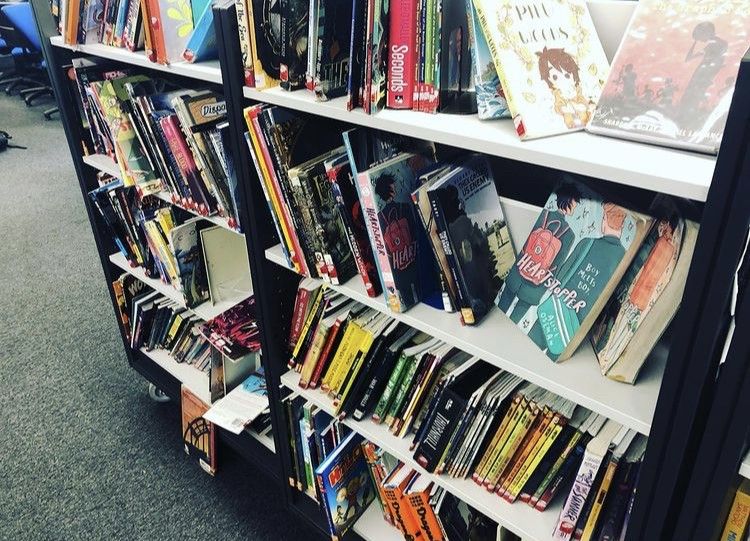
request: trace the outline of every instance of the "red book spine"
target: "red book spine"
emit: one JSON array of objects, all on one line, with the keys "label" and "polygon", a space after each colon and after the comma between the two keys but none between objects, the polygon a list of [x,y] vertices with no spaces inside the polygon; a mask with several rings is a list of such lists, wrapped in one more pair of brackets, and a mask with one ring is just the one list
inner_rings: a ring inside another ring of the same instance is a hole
[{"label": "red book spine", "polygon": [[309,382],[309,388],[316,388],[322,375],[324,370],[328,363],[328,359],[332,351],[333,346],[336,341],[336,337],[342,325],[342,320],[337,319],[332,327],[328,337],[324,345],[319,358],[318,363],[312,376]]},{"label": "red book spine", "polygon": [[389,33],[387,107],[397,109],[412,109],[415,86],[416,41],[417,9],[417,0],[399,0],[390,4],[389,23],[390,29]]},{"label": "red book spine", "polygon": [[175,158],[178,167],[190,190],[190,198],[188,201],[189,208],[197,211],[203,215],[208,215],[208,205],[203,201],[196,201],[196,197],[203,199],[200,189],[196,184],[194,176],[197,175],[197,166],[189,149],[186,142],[182,137],[181,128],[179,127],[176,115],[171,115],[160,120],[167,142]]},{"label": "red book spine", "polygon": [[310,292],[308,289],[298,288],[297,292],[289,340],[290,349],[294,348],[300,336],[304,324],[310,298]]}]

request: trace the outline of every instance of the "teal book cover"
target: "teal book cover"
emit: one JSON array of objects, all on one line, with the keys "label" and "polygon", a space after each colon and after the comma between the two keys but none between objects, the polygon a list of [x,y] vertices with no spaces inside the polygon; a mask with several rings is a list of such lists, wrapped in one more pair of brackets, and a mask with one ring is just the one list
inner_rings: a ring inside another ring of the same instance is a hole
[{"label": "teal book cover", "polygon": [[[213,11],[209,2],[205,7],[203,13],[198,19],[192,34],[187,42],[183,56],[186,61],[191,63],[210,60],[214,60],[218,58],[218,52],[216,36],[213,21]],[[196,7],[194,2],[193,7]]]},{"label": "teal book cover", "polygon": [[363,438],[353,431],[328,456],[315,470],[322,506],[326,514],[332,539],[339,539],[348,531],[375,498],[375,490],[372,484],[362,446]]},{"label": "teal book cover", "polygon": [[603,198],[583,184],[567,178],[548,199],[518,255],[496,299],[498,307],[554,361],[563,361],[571,356],[591,328],[642,242],[650,225],[651,219]]}]

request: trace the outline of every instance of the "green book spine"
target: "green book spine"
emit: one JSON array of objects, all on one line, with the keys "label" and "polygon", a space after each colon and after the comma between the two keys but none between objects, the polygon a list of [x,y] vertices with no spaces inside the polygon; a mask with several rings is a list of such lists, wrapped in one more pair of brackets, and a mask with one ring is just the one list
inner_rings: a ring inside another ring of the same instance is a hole
[{"label": "green book spine", "polygon": [[402,354],[399,359],[386,385],[386,387],[378,403],[372,418],[378,423],[382,421],[385,415],[388,410],[396,389],[402,380],[402,377],[406,363],[407,357]]},{"label": "green book spine", "polygon": [[413,356],[407,358],[404,373],[398,387],[394,393],[394,398],[387,412],[385,421],[388,425],[392,424],[395,417],[399,412],[401,408],[409,390],[412,386],[413,380],[419,364],[418,359]]}]

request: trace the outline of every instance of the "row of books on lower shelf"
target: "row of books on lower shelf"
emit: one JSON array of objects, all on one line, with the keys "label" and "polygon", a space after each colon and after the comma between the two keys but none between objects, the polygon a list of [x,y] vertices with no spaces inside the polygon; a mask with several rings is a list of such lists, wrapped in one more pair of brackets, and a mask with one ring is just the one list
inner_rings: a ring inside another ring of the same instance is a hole
[{"label": "row of books on lower shelf", "polygon": [[244,238],[226,229],[194,216],[153,196],[139,197],[134,187],[126,187],[120,179],[100,177],[101,186],[90,192],[89,196],[120,252],[132,267],[141,266],[147,276],[157,278],[173,287],[189,308],[210,300],[214,305],[227,300],[245,298],[253,288]]},{"label": "row of books on lower shelf", "polygon": [[124,187],[134,186],[140,196],[168,192],[173,203],[201,215],[218,215],[227,218],[229,227],[240,229],[236,192],[237,181],[228,141],[229,133],[224,97],[211,90],[184,88],[166,80],[137,73],[132,67],[121,67],[110,60],[82,58],[74,58],[73,63],[75,77],[73,93],[77,95],[85,138],[82,143],[87,152],[107,155],[116,161]]},{"label": "row of books on lower shelf", "polygon": [[[515,539],[491,520],[469,506],[460,495],[449,490],[417,462],[399,460],[357,433],[357,425],[344,424],[294,391],[284,402],[288,432],[292,474],[289,484],[317,501],[327,519],[332,539],[337,540],[355,524],[372,500],[378,499],[385,521],[401,532],[406,540],[424,539],[457,541],[469,539]],[[630,510],[633,504],[638,473],[645,449],[646,439],[623,430],[613,422],[597,419],[587,428],[579,426],[560,438],[564,445],[545,445],[551,438],[549,431],[534,423],[528,428],[522,420],[515,421],[512,407],[499,423],[489,423],[494,429],[486,433],[476,431],[478,417],[469,416],[461,422],[445,423],[439,411],[429,423],[432,438],[448,437],[454,444],[443,456],[473,456],[467,463],[478,464],[482,461],[470,451],[472,446],[459,443],[466,429],[471,440],[496,439],[492,434],[508,432],[516,444],[507,468],[514,473],[536,459],[540,464],[523,485],[525,491],[541,494],[541,501],[549,502],[556,497],[565,501],[548,539],[564,540],[575,539],[619,540],[625,538]],[[477,529],[478,538],[468,534],[473,528]]]},{"label": "row of books on lower shelf", "polygon": [[684,218],[680,201],[660,197],[654,200],[647,215],[633,211],[595,192],[582,180],[564,175],[528,230],[509,223],[497,192],[503,192],[485,156],[435,148],[435,144],[363,128],[342,131],[340,126],[278,107],[258,105],[245,110],[248,144],[289,268],[338,286],[359,274],[371,298],[383,294],[389,310],[400,314],[421,302],[459,315],[461,324],[478,325],[496,305],[552,360],[560,362],[571,357],[589,334],[603,374],[621,382],[635,383],[644,362],[679,308],[698,233],[698,225]]}]

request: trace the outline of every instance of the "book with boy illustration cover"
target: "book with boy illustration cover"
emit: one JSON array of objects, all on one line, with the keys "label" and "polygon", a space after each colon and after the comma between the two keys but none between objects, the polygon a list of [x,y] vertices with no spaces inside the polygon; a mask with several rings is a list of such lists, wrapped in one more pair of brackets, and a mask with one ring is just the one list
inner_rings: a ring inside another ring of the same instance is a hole
[{"label": "book with boy illustration cover", "polygon": [[520,0],[473,0],[482,29],[487,40],[518,135],[523,139],[542,137],[584,128],[593,112],[609,70],[608,62],[590,16],[585,0],[546,0],[535,2]]},{"label": "book with boy illustration cover", "polygon": [[397,313],[403,312],[420,301],[428,290],[427,283],[428,279],[423,266],[426,259],[433,268],[428,271],[434,274],[434,265],[427,239],[414,205],[411,200],[411,193],[417,188],[418,172],[433,162],[421,154],[403,153],[358,175],[358,191],[387,303],[390,309]]},{"label": "book with boy illustration cover", "polygon": [[465,324],[476,324],[488,313],[505,277],[513,266],[515,254],[506,222],[489,165],[483,156],[473,155],[436,182],[428,191],[434,218],[443,247],[456,284],[462,319]]},{"label": "book with boy illustration cover", "polygon": [[588,332],[633,258],[649,229],[652,219],[608,201],[581,183],[567,178],[548,199],[507,277],[497,299],[497,304],[526,335],[554,361],[563,361],[572,355]]},{"label": "book with boy illustration cover", "polygon": [[750,0],[713,0],[698,2],[687,0],[662,1],[658,0],[645,0],[637,3],[636,10],[613,62],[612,69],[588,128],[590,132],[711,153],[718,153],[733,94],[736,77],[740,61],[750,45]]},{"label": "book with boy illustration cover", "polygon": [[376,496],[369,474],[369,470],[362,447],[363,437],[352,431],[325,459],[315,470],[315,476],[321,498],[320,502],[328,521],[330,533],[333,540],[339,540],[351,527],[364,512]]}]

